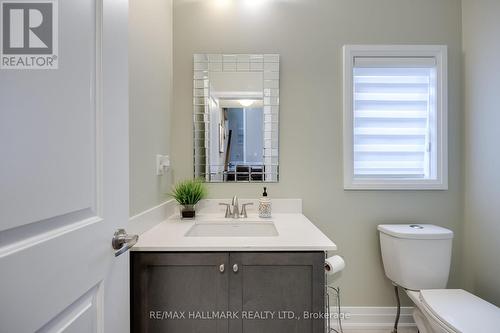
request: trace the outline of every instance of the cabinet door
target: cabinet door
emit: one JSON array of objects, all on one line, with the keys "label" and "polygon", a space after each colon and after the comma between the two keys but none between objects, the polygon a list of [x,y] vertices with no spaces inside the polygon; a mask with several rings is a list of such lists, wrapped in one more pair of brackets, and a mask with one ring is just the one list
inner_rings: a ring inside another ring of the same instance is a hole
[{"label": "cabinet door", "polygon": [[[324,312],[324,252],[292,253],[266,252],[268,253],[230,253],[230,263],[231,267],[229,305],[231,311],[238,311],[242,319],[229,321],[229,333],[324,333],[324,319],[305,319],[303,312],[320,314]],[[293,314],[293,318],[289,317]]]},{"label": "cabinet door", "polygon": [[132,332],[143,333],[185,333],[189,332],[218,333],[228,333],[228,323],[226,319],[214,319],[210,316],[214,311],[228,311],[228,261],[229,257],[227,253],[143,253],[133,252],[131,256],[132,272],[131,284],[132,324]]}]

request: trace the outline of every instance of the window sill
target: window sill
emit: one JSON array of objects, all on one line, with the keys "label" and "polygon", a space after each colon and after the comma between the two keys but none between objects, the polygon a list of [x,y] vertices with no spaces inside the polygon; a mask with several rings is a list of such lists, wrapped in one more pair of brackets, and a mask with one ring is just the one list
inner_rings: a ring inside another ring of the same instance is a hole
[{"label": "window sill", "polygon": [[414,191],[425,190],[448,190],[448,186],[447,182],[443,182],[434,180],[420,181],[392,181],[388,180],[382,181],[379,180],[375,181],[360,181],[344,182],[344,190],[372,190],[399,190],[406,191],[410,190]]}]

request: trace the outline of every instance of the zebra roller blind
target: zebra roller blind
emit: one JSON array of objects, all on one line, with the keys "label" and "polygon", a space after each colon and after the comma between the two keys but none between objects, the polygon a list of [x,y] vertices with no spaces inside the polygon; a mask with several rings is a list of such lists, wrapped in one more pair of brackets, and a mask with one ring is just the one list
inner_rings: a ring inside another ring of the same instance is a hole
[{"label": "zebra roller blind", "polygon": [[431,177],[431,154],[436,115],[436,59],[432,57],[355,57],[353,67],[353,177],[358,178],[396,178],[427,179]]}]

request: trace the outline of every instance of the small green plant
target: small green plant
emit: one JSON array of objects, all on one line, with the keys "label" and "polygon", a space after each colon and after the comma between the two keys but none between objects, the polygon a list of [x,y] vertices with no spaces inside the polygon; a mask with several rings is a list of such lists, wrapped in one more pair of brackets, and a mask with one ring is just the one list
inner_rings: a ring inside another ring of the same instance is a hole
[{"label": "small green plant", "polygon": [[207,193],[206,187],[203,181],[199,179],[190,179],[181,181],[173,186],[172,191],[169,195],[175,199],[180,205],[194,205],[202,199],[206,197]]}]

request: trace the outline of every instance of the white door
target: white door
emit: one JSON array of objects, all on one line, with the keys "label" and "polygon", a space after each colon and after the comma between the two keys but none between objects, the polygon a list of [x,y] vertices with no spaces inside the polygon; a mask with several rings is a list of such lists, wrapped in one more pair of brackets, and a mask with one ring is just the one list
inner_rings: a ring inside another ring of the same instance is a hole
[{"label": "white door", "polygon": [[[115,230],[126,225],[128,218],[128,61],[127,54],[128,0],[53,0],[58,9],[58,69],[0,69],[0,333],[43,332],[90,332],[125,333],[129,331],[129,292],[128,253],[115,258],[111,243]],[[37,10],[14,17],[23,11],[14,12],[12,22],[21,26],[29,21],[29,38],[10,35],[20,46],[25,41],[42,48],[46,32],[36,32],[40,38],[33,37],[31,29],[44,19]],[[15,0],[10,2],[35,3],[41,0]]]}]

